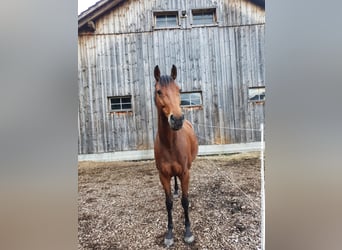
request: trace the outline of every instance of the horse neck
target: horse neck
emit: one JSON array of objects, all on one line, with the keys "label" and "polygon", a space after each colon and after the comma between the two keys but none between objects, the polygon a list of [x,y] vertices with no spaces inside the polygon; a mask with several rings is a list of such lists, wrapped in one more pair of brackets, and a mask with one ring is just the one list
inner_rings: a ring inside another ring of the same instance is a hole
[{"label": "horse neck", "polygon": [[158,132],[160,141],[166,146],[167,146],[171,147],[175,137],[177,133],[171,129],[169,125],[168,118],[160,111],[158,111],[159,115],[158,116]]}]

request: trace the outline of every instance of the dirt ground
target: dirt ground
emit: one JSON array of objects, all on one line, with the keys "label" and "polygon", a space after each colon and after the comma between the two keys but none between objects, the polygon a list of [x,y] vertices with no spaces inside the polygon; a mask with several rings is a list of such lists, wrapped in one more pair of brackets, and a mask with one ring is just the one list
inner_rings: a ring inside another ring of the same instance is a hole
[{"label": "dirt ground", "polygon": [[[167,227],[167,216],[164,193],[158,177],[158,173],[153,160],[149,161],[115,162],[98,163],[90,162],[80,162],[78,167],[79,171],[78,178],[79,183],[78,210],[79,215],[78,222],[79,249],[164,249],[164,237]],[[190,206],[189,211],[192,230],[196,241],[189,245],[183,242],[184,224],[183,210],[180,198],[174,199],[173,212],[174,234],[174,245],[169,249],[260,249],[260,164],[259,153],[246,153],[240,154],[204,157],[197,157],[192,166],[189,193]]]}]

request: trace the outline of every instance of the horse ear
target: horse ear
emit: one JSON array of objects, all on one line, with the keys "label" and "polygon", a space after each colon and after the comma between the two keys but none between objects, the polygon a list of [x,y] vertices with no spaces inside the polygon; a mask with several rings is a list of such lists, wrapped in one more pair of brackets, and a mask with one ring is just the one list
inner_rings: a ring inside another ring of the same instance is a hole
[{"label": "horse ear", "polygon": [[171,77],[175,80],[177,76],[177,69],[175,65],[172,65],[171,73]]},{"label": "horse ear", "polygon": [[158,65],[156,65],[154,69],[154,76],[157,82],[159,82],[160,78],[160,71]]}]

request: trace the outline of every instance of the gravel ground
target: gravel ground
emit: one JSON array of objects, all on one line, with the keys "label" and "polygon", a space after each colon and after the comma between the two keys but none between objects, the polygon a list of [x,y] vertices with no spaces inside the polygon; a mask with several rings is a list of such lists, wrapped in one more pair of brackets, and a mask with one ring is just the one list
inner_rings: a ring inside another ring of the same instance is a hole
[{"label": "gravel ground", "polygon": [[[78,178],[79,193],[78,200],[78,227],[79,249],[165,249],[163,242],[167,224],[167,216],[164,193],[158,177],[158,173],[153,160],[149,161],[115,162],[96,163],[92,162],[80,162],[78,167],[79,171]],[[190,206],[189,211],[192,230],[196,241],[189,245],[183,242],[184,227],[183,223],[184,219],[180,197],[174,200],[173,214],[174,230],[174,245],[169,249],[260,249],[260,166],[259,153],[246,153],[240,154],[204,157],[197,157],[192,166],[189,193]]]}]

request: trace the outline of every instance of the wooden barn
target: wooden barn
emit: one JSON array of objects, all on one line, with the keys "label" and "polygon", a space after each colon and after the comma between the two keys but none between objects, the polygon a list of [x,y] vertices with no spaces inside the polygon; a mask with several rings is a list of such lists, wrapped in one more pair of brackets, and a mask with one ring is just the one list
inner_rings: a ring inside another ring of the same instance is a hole
[{"label": "wooden barn", "polygon": [[176,64],[178,71],[177,81],[182,90],[182,105],[186,119],[192,121],[201,145],[246,143],[260,141],[259,127],[264,118],[265,92],[265,64],[264,55],[265,33],[265,12],[264,1],[232,0],[195,0],[191,1],[169,0],[101,0],[78,16],[78,67],[79,101],[78,123],[79,133],[79,154],[91,154],[133,150],[152,149],[157,127],[157,116],[153,98],[154,81],[153,68],[158,64],[163,74],[170,74],[172,64]]}]

